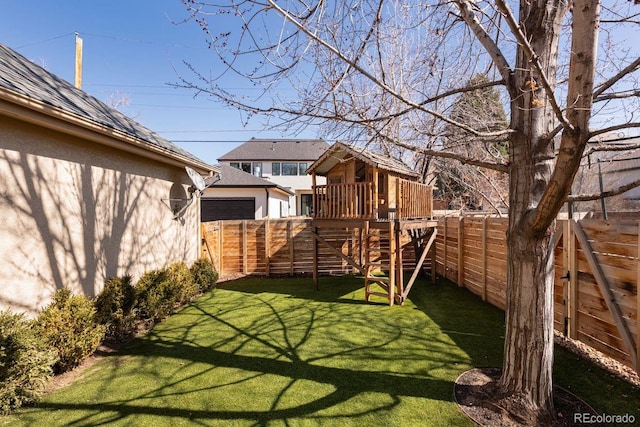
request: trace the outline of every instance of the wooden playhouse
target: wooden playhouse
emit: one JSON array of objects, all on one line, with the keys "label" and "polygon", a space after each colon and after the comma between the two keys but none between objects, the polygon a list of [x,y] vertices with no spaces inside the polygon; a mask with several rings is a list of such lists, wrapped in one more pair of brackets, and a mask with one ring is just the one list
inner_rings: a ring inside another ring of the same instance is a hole
[{"label": "wooden playhouse", "polygon": [[[422,267],[427,255],[434,246],[437,222],[432,219],[433,203],[433,187],[419,182],[420,175],[400,161],[353,145],[337,142],[308,168],[313,184],[313,204],[314,252],[317,253],[317,244],[327,245],[365,277],[365,295],[368,302],[371,295],[386,297],[390,305],[404,302]],[[327,229],[347,229],[358,235],[359,249],[346,256],[318,232]],[[409,280],[405,284],[404,273],[407,264],[403,262],[403,251],[410,246],[415,254],[415,260]],[[318,258],[314,255],[314,285],[318,287]],[[326,176],[327,185],[316,185],[316,176]]]}]

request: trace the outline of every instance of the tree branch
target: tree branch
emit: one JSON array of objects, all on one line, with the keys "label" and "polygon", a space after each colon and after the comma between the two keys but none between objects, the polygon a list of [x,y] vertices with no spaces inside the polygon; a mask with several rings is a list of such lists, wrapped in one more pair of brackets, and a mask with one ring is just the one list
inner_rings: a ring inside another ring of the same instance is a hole
[{"label": "tree branch", "polygon": [[618,73],[602,84],[595,90],[593,94],[593,98],[596,99],[600,97],[604,92],[616,83],[625,76],[634,71],[640,66],[640,57],[639,57]]},{"label": "tree branch", "polygon": [[521,30],[509,6],[502,0],[496,0],[496,4],[505,17],[507,23],[527,56],[532,63],[538,74],[541,80],[542,86],[545,92],[555,114],[558,120],[565,129],[573,129],[573,126],[564,115],[560,107],[557,102],[553,89],[550,84],[544,71],[541,66],[538,56]]},{"label": "tree branch", "polygon": [[616,196],[624,193],[630,190],[635,188],[640,187],[640,178],[621,186],[615,189],[598,193],[587,194],[577,195],[570,195],[566,198],[568,202],[575,202],[590,201]]},{"label": "tree branch", "polygon": [[426,108],[420,104],[406,98],[389,86],[382,82],[373,75],[351,59],[347,57],[338,49],[321,38],[316,34],[308,29],[286,10],[281,7],[273,0],[268,0],[269,5],[302,32],[318,44],[332,53],[384,91],[405,104],[431,115],[445,122],[462,129],[478,137],[491,137],[504,135],[512,132],[512,130],[506,130],[490,132],[480,132],[464,124],[451,119],[436,111]]}]

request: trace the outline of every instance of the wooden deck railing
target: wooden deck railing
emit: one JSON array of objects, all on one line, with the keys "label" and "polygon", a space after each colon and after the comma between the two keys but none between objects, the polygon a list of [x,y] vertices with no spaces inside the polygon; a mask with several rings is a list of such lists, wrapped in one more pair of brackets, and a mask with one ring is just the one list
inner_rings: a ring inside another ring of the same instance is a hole
[{"label": "wooden deck railing", "polygon": [[343,184],[332,184],[316,186],[314,196],[314,217],[322,219],[395,219],[418,218],[432,218],[433,204],[433,187],[415,182],[399,179],[396,191],[395,209],[383,210],[375,199],[373,182],[367,182]]},{"label": "wooden deck railing", "polygon": [[433,186],[423,184],[416,182],[404,180],[399,180],[397,195],[398,195],[397,212],[397,217],[401,219],[414,218],[428,218],[432,217],[433,207]]},{"label": "wooden deck railing", "polygon": [[373,182],[361,182],[363,183],[341,184],[330,184],[315,187],[314,202],[314,218],[328,218],[335,219],[342,218],[349,219],[374,218]]}]

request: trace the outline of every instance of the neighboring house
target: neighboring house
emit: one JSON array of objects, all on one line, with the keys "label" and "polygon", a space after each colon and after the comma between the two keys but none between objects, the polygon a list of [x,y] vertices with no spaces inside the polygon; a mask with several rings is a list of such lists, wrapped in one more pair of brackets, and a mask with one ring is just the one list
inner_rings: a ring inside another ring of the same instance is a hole
[{"label": "neighboring house", "polygon": [[0,259],[4,260],[0,273],[0,308],[34,314],[50,302],[53,293],[62,287],[93,297],[100,292],[106,279],[114,276],[131,275],[135,279],[146,271],[163,267],[177,261],[192,263],[200,256],[200,219],[199,198],[190,189],[192,182],[185,171],[186,165],[204,176],[210,176],[217,170],[115,110],[0,44],[0,212]]},{"label": "neighboring house", "polygon": [[284,188],[291,190],[294,194],[291,198],[289,215],[310,215],[312,207],[312,185],[311,178],[306,172],[307,168],[330,147],[324,140],[312,139],[257,139],[253,138],[218,159],[221,164],[227,165],[273,182]]},{"label": "neighboring house", "polygon": [[[576,195],[585,194],[600,194],[601,183],[604,191],[614,190],[640,180],[640,150],[621,150],[626,146],[640,144],[640,137],[632,138],[616,135],[605,135],[594,141],[589,141],[585,152],[593,152],[582,160],[581,166],[577,173],[572,186],[572,194]],[[640,207],[640,187],[635,187],[620,195],[605,199],[604,208],[610,213],[629,212],[628,218],[640,218],[638,211]],[[590,213],[602,215],[603,203],[599,200],[587,202],[579,202],[574,205],[575,212]],[[606,147],[611,151],[591,151],[598,148]]]},{"label": "neighboring house", "polygon": [[203,192],[201,203],[201,222],[230,219],[260,219],[269,218],[274,219],[288,216],[290,198],[296,194],[268,180],[267,180],[227,165],[222,164],[220,168],[221,174],[212,179],[213,183]]}]

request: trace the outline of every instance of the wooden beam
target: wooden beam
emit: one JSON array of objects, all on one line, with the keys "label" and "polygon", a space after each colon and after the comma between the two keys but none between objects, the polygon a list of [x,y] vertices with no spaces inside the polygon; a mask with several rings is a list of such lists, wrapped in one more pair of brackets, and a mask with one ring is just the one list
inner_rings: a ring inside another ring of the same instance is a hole
[{"label": "wooden beam", "polygon": [[[398,227],[395,227],[395,246],[397,255],[396,260],[396,279],[398,294],[402,296],[404,295],[404,287],[403,264],[403,247],[401,243],[401,236],[402,234]],[[402,299],[400,302],[402,305],[405,301]]]},{"label": "wooden beam", "polygon": [[636,368],[636,372],[640,374],[640,224],[639,222],[637,231],[638,235],[638,255],[636,269],[637,267],[636,292],[637,297],[636,310]]},{"label": "wooden beam", "polygon": [[436,240],[437,230],[435,227],[433,230],[428,241],[426,245],[423,249],[422,254],[417,264],[411,277],[404,290],[403,297],[404,299],[407,296],[416,279],[429,251]]},{"label": "wooden beam", "polygon": [[444,220],[443,245],[443,276],[446,280],[448,278],[447,271],[447,258],[448,254],[447,247],[447,237],[448,239],[447,226],[448,219],[445,215]]},{"label": "wooden beam", "polygon": [[582,248],[592,273],[598,285],[624,343],[631,357],[634,369],[638,370],[638,358],[635,344],[632,335],[612,292],[611,287],[603,272],[584,231],[579,223],[572,220],[575,234]]}]

